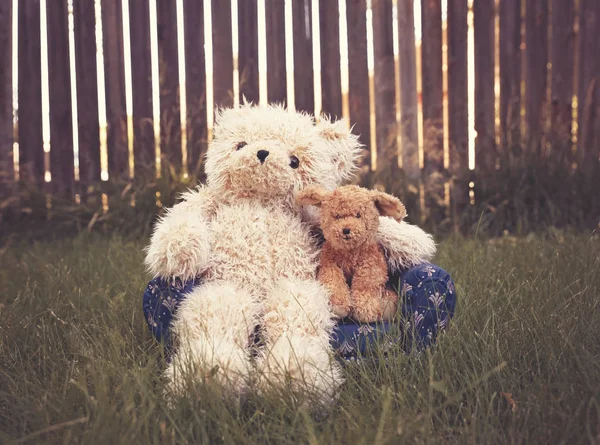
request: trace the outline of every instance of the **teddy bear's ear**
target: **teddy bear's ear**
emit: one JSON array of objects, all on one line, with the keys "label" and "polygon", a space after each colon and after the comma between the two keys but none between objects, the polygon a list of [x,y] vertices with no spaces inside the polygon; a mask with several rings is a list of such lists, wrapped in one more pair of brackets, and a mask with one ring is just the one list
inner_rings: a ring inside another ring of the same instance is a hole
[{"label": "teddy bear's ear", "polygon": [[324,114],[316,125],[319,136],[327,143],[327,150],[321,153],[321,156],[328,157],[330,162],[335,166],[336,185],[351,177],[357,168],[357,164],[362,151],[362,146],[359,141],[357,136],[352,133],[347,121],[343,119],[337,121],[333,121]]},{"label": "teddy bear's ear", "polygon": [[332,193],[319,186],[308,186],[299,192],[296,196],[296,200],[298,204],[303,205],[307,205],[320,206],[323,201]]},{"label": "teddy bear's ear", "polygon": [[373,191],[373,200],[381,216],[389,216],[400,222],[407,214],[405,207],[398,198],[380,191]]}]

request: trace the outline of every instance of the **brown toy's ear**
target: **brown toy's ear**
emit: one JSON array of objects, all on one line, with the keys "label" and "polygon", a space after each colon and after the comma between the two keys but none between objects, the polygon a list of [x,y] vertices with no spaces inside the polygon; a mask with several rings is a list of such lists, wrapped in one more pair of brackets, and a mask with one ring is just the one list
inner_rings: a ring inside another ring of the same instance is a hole
[{"label": "brown toy's ear", "polygon": [[309,205],[320,206],[321,204],[331,193],[325,189],[319,186],[308,186],[299,192],[296,196],[296,202],[301,205]]},{"label": "brown toy's ear", "polygon": [[395,220],[400,221],[407,215],[405,207],[398,198],[383,192],[373,191],[373,199],[376,206],[381,216],[392,216]]}]

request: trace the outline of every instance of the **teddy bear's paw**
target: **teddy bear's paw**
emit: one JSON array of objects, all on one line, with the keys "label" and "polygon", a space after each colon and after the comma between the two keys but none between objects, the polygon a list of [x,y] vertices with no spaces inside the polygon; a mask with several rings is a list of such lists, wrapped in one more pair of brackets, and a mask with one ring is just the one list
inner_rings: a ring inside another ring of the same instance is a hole
[{"label": "teddy bear's paw", "polygon": [[247,390],[252,367],[246,350],[233,343],[221,341],[216,345],[206,341],[190,342],[189,347],[181,347],[166,370],[166,376],[168,381],[167,390],[175,396],[189,394],[189,389],[198,384],[205,384],[216,385],[224,389],[226,394],[234,396],[244,394]]},{"label": "teddy bear's paw", "polygon": [[171,277],[178,277],[185,281],[199,276],[207,267],[210,255],[210,244],[204,227],[194,232],[188,224],[171,224],[171,230],[167,232],[161,231],[154,234],[151,243],[148,247],[145,262],[149,270],[154,276]]},{"label": "teddy bear's paw", "polygon": [[274,389],[281,388],[291,389],[294,393],[307,395],[309,399],[316,398],[323,402],[327,402],[334,399],[337,389],[343,381],[339,366],[330,353],[328,346],[318,338],[292,337],[284,335],[277,340],[271,347],[267,347],[262,353],[258,365],[258,388],[260,392],[267,392]]}]

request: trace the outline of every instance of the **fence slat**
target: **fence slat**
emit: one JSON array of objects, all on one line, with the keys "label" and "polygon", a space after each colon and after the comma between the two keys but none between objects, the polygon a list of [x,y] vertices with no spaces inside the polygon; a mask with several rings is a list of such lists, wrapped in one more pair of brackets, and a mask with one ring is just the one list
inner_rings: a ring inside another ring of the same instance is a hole
[{"label": "fence slat", "polygon": [[96,57],[95,24],[95,17],[94,0],[79,0],[73,4],[76,69],[77,96],[78,120],[79,154],[80,182],[84,184],[100,180],[100,147]]},{"label": "fence slat", "polygon": [[34,181],[41,185],[44,179],[44,158],[42,137],[41,84],[40,35],[40,5],[39,0],[20,0],[18,6],[19,21],[18,64],[18,82],[20,86],[27,85],[27,88],[19,88],[18,94],[19,112],[19,158],[21,178],[30,181]]},{"label": "fence slat", "polygon": [[10,193],[14,175],[12,170],[13,166],[12,152],[13,138],[12,104],[12,2],[0,2],[0,65],[4,68],[0,70],[0,204]]},{"label": "fence slat", "polygon": [[[369,85],[367,51],[366,18],[366,0],[357,0],[346,3],[347,13],[348,47],[349,68],[349,89],[350,120],[354,125],[353,132],[360,136],[361,143],[368,147],[370,143],[370,112]],[[365,166],[370,166],[370,153],[367,148],[364,152],[363,162]]]},{"label": "fence slat", "polygon": [[600,4],[595,0],[581,0],[580,7],[580,38],[579,57],[580,65],[578,98],[579,108],[579,139],[577,159],[578,165],[583,168],[597,162],[600,155],[600,60],[598,56],[600,52],[600,44],[598,40],[600,33]]},{"label": "fence slat", "polygon": [[467,24],[468,4],[467,0],[454,0],[448,3],[448,21],[447,25],[448,47],[448,113],[449,119],[448,126],[450,146],[449,163],[452,179],[452,188],[451,205],[455,223],[469,202],[467,185],[468,153],[468,98],[467,35],[468,29]]},{"label": "fence slat", "polygon": [[373,14],[373,42],[375,63],[374,67],[376,118],[377,158],[377,176],[392,180],[391,175],[397,172],[398,162],[397,130],[396,121],[394,55],[393,50],[392,0],[373,0],[372,6]]},{"label": "fence slat", "polygon": [[212,0],[211,8],[212,20],[213,71],[213,79],[214,103],[216,107],[229,107],[233,105],[233,71],[231,7],[230,1]]},{"label": "fence slat", "polygon": [[422,5],[422,27],[424,31],[422,37],[422,90],[424,165],[425,174],[428,181],[425,188],[427,192],[425,203],[432,220],[442,220],[437,216],[441,211],[444,190],[443,183],[443,108],[442,43],[441,0],[423,0]]},{"label": "fence slat", "polygon": [[521,0],[501,0],[500,5],[500,34],[499,38],[500,46],[500,120],[501,144],[509,153],[509,159],[513,158],[512,154],[520,144],[520,120],[521,98],[520,94],[521,82],[521,4]]},{"label": "fence slat", "polygon": [[552,108],[551,127],[553,151],[553,155],[570,157],[571,151],[570,147],[571,135],[573,82],[574,64],[574,32],[573,28],[574,20],[574,2],[568,1],[552,0],[552,38],[551,42],[552,60]]},{"label": "fence slat", "polygon": [[418,109],[417,86],[416,55],[414,20],[414,0],[398,0],[398,17],[400,82],[401,138],[402,161],[403,169],[407,178],[411,182],[416,182],[420,176],[418,145]]},{"label": "fence slat", "polygon": [[312,25],[311,0],[295,0],[292,7],[293,23],[294,72],[294,83],[295,109],[305,111],[312,113],[314,112],[314,82],[312,54]]},{"label": "fence slat", "polygon": [[167,168],[173,167],[177,172],[181,167],[182,158],[181,137],[181,127],[179,97],[177,26],[176,3],[171,0],[157,0],[158,28],[159,69],[160,83],[161,149],[161,155],[167,162]]},{"label": "fence slat", "polygon": [[475,79],[475,128],[477,135],[475,140],[476,164],[477,170],[484,174],[494,167],[496,161],[495,144],[495,111],[494,76],[494,0],[477,0],[473,6],[474,19]]},{"label": "fence slat", "polygon": [[106,109],[108,126],[107,139],[108,160],[109,174],[111,178],[127,178],[128,166],[127,126],[125,98],[124,61],[122,19],[122,0],[102,1],[103,48],[105,73]]},{"label": "fence slat", "polygon": [[242,103],[243,98],[254,103],[258,103],[259,99],[258,49],[258,31],[257,0],[238,0],[238,30],[239,52],[238,58],[240,82],[240,103]]},{"label": "fence slat", "polygon": [[322,111],[332,116],[341,117],[342,112],[340,53],[339,19],[338,0],[320,0],[319,7],[321,71]]},{"label": "fence slat", "polygon": [[268,101],[272,102],[285,103],[287,94],[286,69],[285,28],[285,2],[278,0],[266,0],[266,34],[267,68]]},{"label": "fence slat", "polygon": [[187,131],[188,165],[190,173],[198,173],[206,146],[207,131],[206,120],[206,82],[204,40],[203,2],[192,0],[184,0],[184,25],[185,37],[186,71],[187,115]]},{"label": "fence slat", "polygon": [[74,185],[73,139],[70,80],[69,42],[68,35],[68,14],[66,2],[58,2],[47,7],[47,28],[49,39],[52,43],[48,51],[49,100],[50,106],[51,160],[52,190],[57,194],[64,196],[73,195]]},{"label": "fence slat", "polygon": [[414,0],[398,0],[397,6],[398,22],[399,74],[400,116],[400,128],[399,126],[404,186],[404,192],[402,198],[409,211],[410,221],[419,222],[421,218],[420,205],[420,192],[421,170],[419,160],[418,104],[417,71],[417,58],[415,36],[414,11]]},{"label": "fence slat", "polygon": [[132,77],[132,94],[134,137],[134,155],[135,177],[150,178],[155,175],[155,165],[152,94],[151,60],[150,37],[150,15],[148,2],[139,2],[135,0],[127,0],[129,3]]},{"label": "fence slat", "polygon": [[526,71],[526,95],[525,99],[528,149],[540,153],[544,127],[543,122],[547,114],[547,109],[544,105],[546,101],[546,96],[547,80],[546,82],[548,43],[548,2],[544,0],[526,0],[526,51],[525,55]]}]

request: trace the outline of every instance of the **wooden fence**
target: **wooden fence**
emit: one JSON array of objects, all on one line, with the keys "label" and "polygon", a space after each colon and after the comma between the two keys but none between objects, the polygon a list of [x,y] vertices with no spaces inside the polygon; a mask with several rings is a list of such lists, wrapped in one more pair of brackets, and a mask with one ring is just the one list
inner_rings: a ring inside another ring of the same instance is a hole
[{"label": "wooden fence", "polygon": [[[181,174],[197,172],[210,135],[213,107],[234,105],[233,92],[254,102],[293,102],[296,109],[323,112],[338,116],[347,115],[369,150],[364,163],[376,179],[401,175],[421,197],[421,202],[435,209],[441,195],[450,203],[450,188],[423,181],[437,176],[446,180],[496,168],[499,160],[518,156],[517,146],[547,154],[561,150],[573,165],[598,161],[600,142],[600,0],[473,0],[448,0],[445,15],[442,0],[370,0],[136,0],[45,0],[0,1],[0,163],[3,167],[2,193],[10,193],[16,181],[32,181],[51,193],[73,196],[86,185],[108,179],[153,176],[157,158]],[[261,49],[266,44],[266,97],[261,97]],[[468,203],[468,190],[462,186],[451,194],[456,206]],[[18,48],[18,80],[12,78],[13,46]],[[158,72],[153,71],[152,41],[155,37],[158,49]],[[13,87],[18,81],[18,121],[13,114]],[[18,6],[18,35],[13,35],[13,4]],[[415,38],[415,14],[420,10],[421,40]],[[207,71],[205,48],[212,49],[212,72]],[[313,68],[315,49],[320,50],[320,72]],[[153,96],[157,84],[160,91],[158,117]],[[212,33],[205,33],[205,17],[209,17]],[[293,90],[287,85],[293,62]],[[76,81],[76,101],[72,101],[72,81]],[[49,128],[44,127],[44,112],[49,113]],[[315,98],[315,84],[320,85],[321,95]],[[185,67],[181,64],[181,48],[185,54]],[[179,85],[185,77],[185,96]],[[99,125],[105,112],[107,126]],[[293,34],[293,52],[287,46]],[[69,24],[75,33],[70,43]],[[76,108],[76,133],[72,125]],[[178,37],[178,23],[184,30]]]}]

